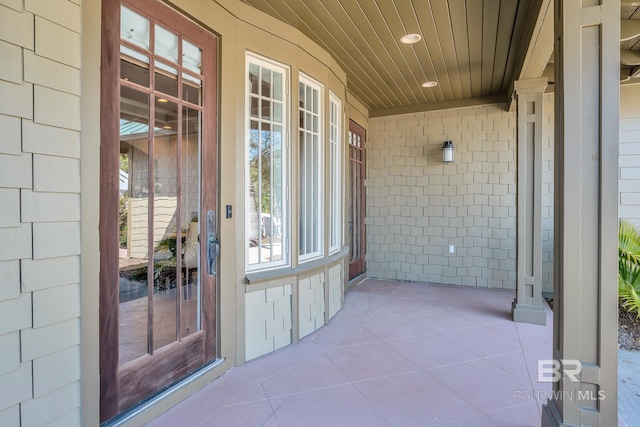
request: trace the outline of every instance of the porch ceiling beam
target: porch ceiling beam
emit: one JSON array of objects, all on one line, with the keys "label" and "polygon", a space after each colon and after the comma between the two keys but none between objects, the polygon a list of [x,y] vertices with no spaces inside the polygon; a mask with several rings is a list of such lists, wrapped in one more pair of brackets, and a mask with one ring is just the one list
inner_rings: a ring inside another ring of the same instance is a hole
[{"label": "porch ceiling beam", "polygon": [[385,109],[369,110],[369,118],[380,117],[392,115],[406,114],[458,108],[481,105],[492,104],[506,104],[507,100],[503,94],[498,94],[496,95],[492,95],[480,97],[455,100],[451,101],[443,101],[424,104],[412,105]]},{"label": "porch ceiling beam", "polygon": [[640,20],[630,19],[623,19],[620,23],[620,41],[626,41],[634,38],[640,36]]},{"label": "porch ceiling beam", "polygon": [[515,108],[514,89],[514,81],[540,77],[543,73],[553,53],[554,43],[553,0],[537,0],[532,1],[527,11],[525,22],[526,27],[523,31],[516,64],[512,76],[512,80],[507,86],[507,99],[511,100],[510,110]]}]

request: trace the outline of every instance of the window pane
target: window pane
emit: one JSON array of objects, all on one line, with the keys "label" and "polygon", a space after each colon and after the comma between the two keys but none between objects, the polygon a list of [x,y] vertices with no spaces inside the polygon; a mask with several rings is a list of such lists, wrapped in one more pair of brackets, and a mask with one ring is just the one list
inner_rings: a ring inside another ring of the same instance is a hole
[{"label": "window pane", "polygon": [[122,365],[148,353],[148,286],[149,248],[148,244],[149,222],[149,99],[148,95],[133,90],[123,86],[121,90],[120,143],[120,164],[119,253],[119,364]]},{"label": "window pane", "polygon": [[183,39],[182,46],[182,66],[187,69],[196,73],[201,74],[202,70],[202,50],[198,47],[191,43]]},{"label": "window pane", "polygon": [[250,116],[253,118],[258,118],[260,117],[259,112],[260,108],[259,107],[260,99],[256,97],[251,97],[250,100]]},{"label": "window pane", "polygon": [[183,72],[182,96],[183,100],[197,105],[202,105],[201,86],[201,80],[193,81],[185,81],[189,76]]},{"label": "window pane", "polygon": [[121,59],[121,79],[147,87],[149,86],[149,71],[148,58],[145,57],[148,62],[137,61],[133,60]]},{"label": "window pane", "polygon": [[249,76],[250,88],[249,90],[251,94],[259,95],[259,79],[260,67],[255,64],[249,64]]},{"label": "window pane", "polygon": [[272,97],[271,90],[271,71],[267,69],[263,68],[262,71],[262,84],[261,95],[264,97],[270,98]]},{"label": "window pane", "polygon": [[149,33],[150,23],[148,19],[123,6],[121,8],[121,38],[129,42],[148,50],[150,46],[149,40],[150,38]]},{"label": "window pane", "polygon": [[318,95],[318,91],[314,89],[313,91],[312,89],[312,96],[313,100],[312,102],[313,110],[312,108],[313,113],[318,113],[319,104]]},{"label": "window pane", "polygon": [[271,101],[266,99],[262,99],[262,110],[261,117],[266,120],[270,120],[271,118]]},{"label": "window pane", "polygon": [[250,122],[249,137],[249,223],[250,227],[249,242],[250,264],[259,263],[261,258],[260,247],[260,218],[261,206],[260,202],[261,198],[260,189],[260,164],[259,141],[259,122],[253,120]]},{"label": "window pane", "polygon": [[177,340],[177,296],[178,284],[181,283],[180,273],[177,269],[178,246],[177,241],[178,236],[177,209],[178,192],[177,185],[178,167],[177,163],[178,153],[177,127],[178,113],[178,105],[172,102],[156,103],[153,151],[153,183],[154,187],[153,208],[153,245],[154,251],[153,276],[154,280],[153,299],[153,344],[154,351]]},{"label": "window pane", "polygon": [[282,88],[283,81],[282,74],[277,73],[273,73],[273,99],[280,101],[284,100],[283,99],[283,86]]},{"label": "window pane", "polygon": [[182,299],[181,310],[181,338],[186,336],[202,329],[201,314],[201,290],[199,262],[200,256],[199,230],[200,224],[200,175],[199,171],[200,159],[199,149],[201,138],[201,127],[202,119],[199,111],[183,107],[182,112],[182,154],[180,207],[181,217],[182,262],[183,276],[180,295]]},{"label": "window pane", "polygon": [[340,144],[341,137],[340,109],[341,102],[331,93],[330,106],[330,121],[329,125],[330,129],[330,186],[330,245],[329,252],[333,253],[339,250],[341,246],[342,226],[342,216],[341,157]]},{"label": "window pane", "polygon": [[178,36],[170,31],[161,26],[156,24],[155,29],[155,44],[154,49],[156,54],[173,62],[178,63]]},{"label": "window pane", "polygon": [[156,62],[155,83],[155,90],[174,97],[178,97],[178,88],[177,71],[175,68],[167,66],[157,61]]},{"label": "window pane", "polygon": [[248,100],[250,120],[248,132],[249,189],[248,224],[248,261],[250,268],[274,265],[286,261],[285,250],[286,215],[287,211],[285,192],[285,158],[284,124],[285,116],[281,102],[275,100],[284,100],[284,70],[253,59],[248,66],[249,89]]},{"label": "window pane", "polygon": [[318,113],[321,109],[320,104],[319,89],[301,79],[300,86],[301,106],[299,111],[300,117],[299,158],[299,186],[300,190],[299,201],[299,254],[302,261],[322,254],[322,226],[323,218],[321,204],[323,199],[322,190],[322,173],[320,131],[320,117]]},{"label": "window pane", "polygon": [[273,102],[272,107],[273,105],[273,118],[274,122],[281,122],[282,120],[282,104],[277,102]]}]

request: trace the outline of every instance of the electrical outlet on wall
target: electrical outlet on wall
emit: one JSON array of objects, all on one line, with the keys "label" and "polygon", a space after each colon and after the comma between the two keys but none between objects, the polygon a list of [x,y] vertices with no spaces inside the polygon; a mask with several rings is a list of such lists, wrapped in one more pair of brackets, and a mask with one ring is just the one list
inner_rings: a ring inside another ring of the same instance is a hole
[{"label": "electrical outlet on wall", "polygon": [[455,247],[454,245],[450,245],[449,244],[448,249],[449,254],[454,254],[455,252]]}]

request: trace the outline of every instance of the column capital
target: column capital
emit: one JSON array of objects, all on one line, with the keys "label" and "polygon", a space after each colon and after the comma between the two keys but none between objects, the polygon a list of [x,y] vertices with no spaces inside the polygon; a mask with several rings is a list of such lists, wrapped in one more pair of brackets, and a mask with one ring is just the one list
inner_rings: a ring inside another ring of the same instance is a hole
[{"label": "column capital", "polygon": [[539,93],[544,92],[548,84],[548,77],[542,77],[538,78],[519,80],[514,82],[514,88],[516,95],[532,93]]}]

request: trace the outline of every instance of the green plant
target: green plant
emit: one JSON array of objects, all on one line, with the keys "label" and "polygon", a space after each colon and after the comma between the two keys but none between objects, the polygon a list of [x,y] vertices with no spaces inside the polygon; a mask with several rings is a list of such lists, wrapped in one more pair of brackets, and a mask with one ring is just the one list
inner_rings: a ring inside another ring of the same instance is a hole
[{"label": "green plant", "polygon": [[[159,289],[166,290],[166,289],[175,287],[176,262],[177,258],[177,242],[175,236],[170,236],[162,239],[158,242],[155,248],[155,253],[165,255],[165,258],[156,260],[154,262],[154,281]],[[168,277],[169,281],[169,287],[165,282]]]},{"label": "green plant", "polygon": [[120,196],[119,201],[119,242],[120,248],[127,248],[128,220],[128,212],[127,208],[128,202],[128,196]]},{"label": "green plant", "polygon": [[157,244],[155,248],[156,252],[168,255],[171,260],[175,261],[176,257],[176,236],[169,236],[171,237],[166,237],[160,240]]},{"label": "green plant", "polygon": [[625,220],[621,220],[619,227],[619,254],[618,277],[618,292],[621,306],[631,313],[636,314],[640,319],[640,230]]}]

